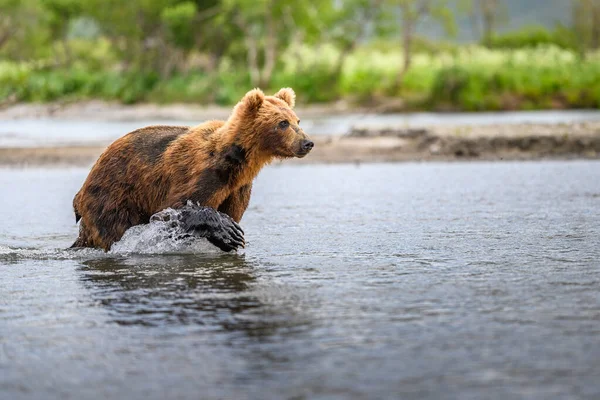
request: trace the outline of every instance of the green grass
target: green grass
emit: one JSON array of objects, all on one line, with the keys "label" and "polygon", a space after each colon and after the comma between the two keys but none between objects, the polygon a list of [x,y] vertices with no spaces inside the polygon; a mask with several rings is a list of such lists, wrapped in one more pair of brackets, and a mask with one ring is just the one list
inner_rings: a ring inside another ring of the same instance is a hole
[{"label": "green grass", "polygon": [[[340,76],[336,75],[335,61],[339,55],[333,46],[324,46],[317,48],[303,47],[289,50],[283,57],[274,74],[268,91],[273,92],[284,86],[291,86],[296,90],[301,104],[334,101],[341,98],[360,104],[392,97],[399,97],[410,100],[409,106],[420,109],[487,110],[560,108],[600,108],[600,54],[590,54],[582,59],[575,51],[549,46],[513,50],[505,49],[490,50],[480,47],[463,47],[435,53],[427,52],[415,54],[412,67],[404,77],[400,90],[394,90],[394,82],[402,62],[401,49],[375,47],[358,49],[346,59]],[[197,69],[162,80],[155,72],[141,71],[119,72],[116,66],[103,68],[96,57],[93,63],[79,62],[67,69],[53,69],[38,63],[0,62],[0,103],[9,99],[26,102],[44,102],[95,98],[120,101],[124,103],[148,102],[165,103],[184,102],[206,104],[234,104],[252,86],[247,71],[225,59],[215,72],[208,74]]]}]

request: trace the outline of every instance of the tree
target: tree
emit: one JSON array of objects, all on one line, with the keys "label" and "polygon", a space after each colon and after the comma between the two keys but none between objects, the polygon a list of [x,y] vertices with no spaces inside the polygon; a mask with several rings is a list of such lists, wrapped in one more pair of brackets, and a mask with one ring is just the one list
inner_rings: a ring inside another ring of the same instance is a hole
[{"label": "tree", "polygon": [[392,6],[392,13],[396,7],[399,12],[403,53],[403,64],[396,78],[394,89],[396,91],[400,88],[404,77],[412,65],[413,46],[416,29],[419,23],[429,18],[441,23],[449,34],[454,34],[456,28],[452,12],[447,6],[447,0],[388,0],[388,4]]},{"label": "tree", "polygon": [[227,19],[232,18],[233,22],[242,33],[245,48],[247,64],[252,84],[257,87],[263,87],[269,84],[276,63],[278,48],[278,34],[275,19],[276,4],[275,0],[269,0],[249,1],[225,0],[224,3]]},{"label": "tree", "polygon": [[162,10],[161,19],[166,29],[168,43],[183,52],[184,61],[191,53],[201,52],[208,56],[210,60],[208,67],[212,70],[218,65],[221,57],[228,51],[230,43],[240,41],[235,33],[221,16],[224,12],[222,4],[219,0],[201,0],[191,1],[187,0],[169,6]]},{"label": "tree", "polygon": [[480,41],[486,45],[490,43],[497,29],[499,24],[507,19],[507,12],[505,4],[500,0],[461,0],[459,4],[461,9],[467,12],[470,18],[473,32],[475,36],[480,38]]},{"label": "tree", "polygon": [[317,41],[321,43],[332,43],[341,51],[333,67],[333,74],[335,78],[339,78],[344,64],[348,56],[355,50],[359,43],[367,39],[368,35],[373,31],[381,15],[383,0],[347,0],[342,3],[334,1],[325,1],[307,5],[312,23],[312,28],[316,30]]},{"label": "tree", "polygon": [[573,20],[574,30],[582,42],[583,47],[586,48],[598,49],[600,46],[600,0],[573,0]]},{"label": "tree", "polygon": [[36,56],[45,55],[47,46],[50,36],[48,29],[48,13],[38,2],[38,0],[0,0],[0,50],[14,59],[25,59]]},{"label": "tree", "polygon": [[165,45],[166,39],[166,31],[161,19],[162,10],[176,2],[172,0],[129,0],[125,2],[118,0],[86,0],[86,12],[99,23],[104,35],[111,40],[113,46],[120,54],[126,68],[134,67],[135,69],[161,71],[169,59],[168,49]]},{"label": "tree", "polygon": [[483,42],[487,44],[491,41],[496,27],[496,23],[498,14],[498,10],[499,0],[479,0],[479,5],[483,23]]},{"label": "tree", "polygon": [[[80,15],[83,9],[82,3],[78,0],[40,0],[41,5],[47,10],[49,17],[48,19],[49,23],[50,34],[53,39],[61,43],[66,59],[64,60],[66,64],[70,64],[71,60],[70,50],[67,39],[67,32],[70,22],[76,17]],[[57,64],[60,60],[56,60]]]},{"label": "tree", "polygon": [[292,28],[297,27],[298,24],[307,22],[307,8],[303,3],[293,0],[223,0],[223,10],[221,23],[229,25],[232,21],[241,33],[246,57],[246,61],[252,84],[258,87],[268,87],[279,55],[289,44],[294,33]]}]

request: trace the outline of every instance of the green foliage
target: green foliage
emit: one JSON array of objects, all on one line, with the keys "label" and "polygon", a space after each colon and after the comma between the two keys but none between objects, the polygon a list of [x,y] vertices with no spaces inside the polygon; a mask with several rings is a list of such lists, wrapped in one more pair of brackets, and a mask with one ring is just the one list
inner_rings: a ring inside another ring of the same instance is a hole
[{"label": "green foliage", "polygon": [[193,48],[194,40],[194,32],[193,27],[194,19],[197,13],[197,6],[193,2],[188,1],[165,8],[161,13],[161,19],[166,26],[170,33],[172,41],[178,46],[187,49]]},{"label": "green foliage", "polygon": [[[431,89],[427,105],[436,108],[454,108],[473,111],[528,108],[533,109],[560,107],[589,108],[597,108],[600,104],[600,66],[595,59],[584,61],[577,59],[576,55],[571,53],[556,53],[554,58],[540,59],[542,51],[538,50],[524,53],[530,57],[529,63],[514,57],[507,57],[499,64],[488,64],[484,68],[474,65],[457,65],[446,67],[439,71]],[[551,52],[547,47],[546,52]]]},{"label": "green foliage", "polygon": [[589,48],[596,49],[600,48],[600,27],[598,26],[600,19],[600,3],[596,0],[572,0],[572,20],[574,34],[581,48]]},{"label": "green foliage", "polygon": [[[162,103],[181,102],[233,104],[251,87],[258,86],[272,92],[283,86],[295,87],[300,103],[336,101],[341,98],[361,104],[400,95],[413,107],[466,109],[470,110],[554,107],[600,107],[600,64],[598,55],[583,50],[600,46],[600,32],[595,25],[600,8],[586,0],[575,0],[574,28],[560,26],[552,30],[536,26],[486,38],[486,48],[425,39],[417,35],[419,21],[442,25],[449,38],[456,32],[455,11],[480,18],[491,15],[480,6],[493,4],[491,17],[498,26],[503,20],[500,0],[462,0],[458,9],[451,0],[332,0],[299,2],[295,0],[15,0],[0,0],[0,104],[8,100],[40,102],[97,98],[131,103],[145,101]],[[399,39],[410,30],[410,42]],[[509,12],[518,1],[510,0]],[[407,42],[408,53],[401,46]]]},{"label": "green foliage", "polygon": [[[434,54],[421,53],[414,56],[414,67],[405,75],[405,82],[399,95],[409,100],[413,107],[434,109],[479,110],[493,110],[559,107],[600,108],[600,54],[591,54],[582,60],[576,52],[550,47],[542,47],[526,50],[491,50],[475,47]],[[100,68],[95,63],[82,61],[68,69],[54,69],[38,63],[0,62],[0,103],[9,97],[22,101],[44,102],[65,99],[99,98],[130,103],[145,101],[163,103],[182,102],[231,105],[238,101],[251,86],[249,74],[226,57],[214,71],[193,70],[187,73],[178,73],[168,79],[161,79],[157,73],[143,70],[122,72]],[[366,47],[359,48],[346,60],[340,80],[335,75],[335,61],[338,54],[334,46],[302,47],[284,55],[286,61],[278,65],[270,87],[262,89],[274,93],[279,87],[290,86],[295,88],[301,103],[326,102],[344,98],[360,103],[367,103],[390,95],[394,80],[402,60],[401,51]],[[99,49],[97,57],[102,58],[103,51]]]},{"label": "green foliage", "polygon": [[44,102],[59,100],[65,98],[90,98],[94,97],[120,101],[127,104],[144,100],[147,93],[151,91],[158,82],[158,75],[151,73],[134,73],[120,74],[112,72],[95,72],[78,68],[66,70],[46,69],[37,69],[30,66],[16,66],[12,64],[0,64],[0,85],[3,89],[0,93],[0,102],[12,96],[21,101]]},{"label": "green foliage", "polygon": [[[412,45],[415,54],[428,54],[432,55],[442,53],[455,53],[461,46],[455,43],[449,41],[439,40],[432,40],[422,36],[417,35],[414,36]],[[380,39],[371,41],[368,45],[369,49],[384,52],[393,52],[398,50],[398,45],[397,41]]]},{"label": "green foliage", "polygon": [[38,0],[0,0],[0,58],[7,58],[15,60],[26,60],[34,58],[48,56],[48,51],[47,47],[51,42],[51,37],[49,29],[50,13],[42,7],[39,7]]},{"label": "green foliage", "polygon": [[496,35],[489,38],[486,44],[489,48],[507,49],[531,48],[546,45],[553,45],[565,49],[578,49],[577,41],[573,32],[563,27],[557,27],[553,31],[541,26],[529,26],[516,31],[508,32],[500,35]]},{"label": "green foliage", "polygon": [[336,100],[340,94],[339,90],[336,84],[337,76],[335,75],[333,66],[329,64],[320,63],[314,65],[310,68],[305,69],[296,73],[287,73],[284,71],[279,71],[275,73],[271,85],[275,91],[277,87],[293,87],[297,93],[300,102],[314,102],[318,103]]},{"label": "green foliage", "polygon": [[73,18],[80,15],[84,9],[83,3],[77,0],[40,0],[41,6],[48,12],[49,18],[49,26],[54,36],[63,39],[66,35],[66,30],[69,23]]}]

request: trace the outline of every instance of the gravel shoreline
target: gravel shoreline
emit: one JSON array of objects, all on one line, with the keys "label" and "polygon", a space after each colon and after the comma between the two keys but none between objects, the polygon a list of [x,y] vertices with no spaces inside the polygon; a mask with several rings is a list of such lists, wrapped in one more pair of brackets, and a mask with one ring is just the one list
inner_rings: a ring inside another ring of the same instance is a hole
[{"label": "gravel shoreline", "polygon": [[[311,135],[316,144],[312,153],[304,159],[284,161],[298,164],[323,163],[350,163],[428,161],[487,160],[587,159],[600,159],[600,122],[579,122],[581,123],[469,125],[409,127],[401,126],[374,127],[370,126],[355,126],[346,135]],[[92,101],[61,106],[57,105],[16,105],[0,110],[0,120],[45,117],[74,119],[119,121],[124,120],[171,119],[196,121],[208,118],[226,118],[230,111],[231,107],[201,107],[185,105],[162,106],[145,104],[132,106]],[[0,148],[0,166],[52,165],[61,166],[91,166],[105,147],[100,145],[32,148]],[[362,110],[350,109],[341,103],[299,109],[297,113],[309,117],[324,115],[341,115]]]}]

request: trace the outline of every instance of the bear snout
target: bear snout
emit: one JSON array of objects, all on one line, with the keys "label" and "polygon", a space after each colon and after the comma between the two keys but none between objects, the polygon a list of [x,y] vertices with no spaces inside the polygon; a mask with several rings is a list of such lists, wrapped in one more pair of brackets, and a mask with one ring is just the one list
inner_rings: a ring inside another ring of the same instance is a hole
[{"label": "bear snout", "polygon": [[302,150],[308,153],[314,146],[314,142],[313,142],[309,140],[303,140],[301,146]]},{"label": "bear snout", "polygon": [[296,157],[301,158],[305,156],[311,151],[314,146],[314,142],[310,140],[304,139],[298,143],[298,150],[296,153]]}]

